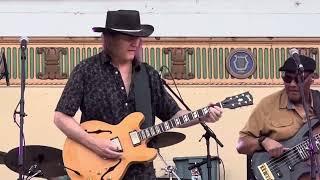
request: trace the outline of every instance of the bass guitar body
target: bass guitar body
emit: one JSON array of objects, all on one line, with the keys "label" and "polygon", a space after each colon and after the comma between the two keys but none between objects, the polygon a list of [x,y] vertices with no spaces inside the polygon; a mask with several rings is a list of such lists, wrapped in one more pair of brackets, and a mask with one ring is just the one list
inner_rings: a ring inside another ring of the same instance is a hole
[{"label": "bass guitar body", "polygon": [[[285,153],[277,158],[273,158],[266,152],[258,152],[254,153],[251,162],[252,168],[254,175],[257,180],[298,180],[300,176],[306,173],[310,172],[310,165],[308,161],[309,157],[308,146],[308,126],[306,122],[295,135],[291,138],[285,141],[280,142],[284,147],[291,148]],[[315,138],[316,144],[316,149],[318,152],[320,147],[319,140],[319,133],[320,131],[317,119],[312,119],[311,123],[313,130],[313,134],[316,134]]]}]

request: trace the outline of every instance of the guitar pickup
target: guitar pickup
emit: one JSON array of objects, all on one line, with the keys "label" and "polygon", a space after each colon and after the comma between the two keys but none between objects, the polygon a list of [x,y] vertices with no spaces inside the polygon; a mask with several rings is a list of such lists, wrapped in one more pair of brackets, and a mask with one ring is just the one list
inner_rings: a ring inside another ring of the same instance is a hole
[{"label": "guitar pickup", "polygon": [[117,147],[117,151],[119,152],[123,152],[123,149],[120,141],[118,137],[114,137],[116,138],[112,138],[111,140]]},{"label": "guitar pickup", "polygon": [[259,170],[261,175],[262,176],[264,180],[273,180],[275,179],[267,164],[265,163],[264,163],[259,166],[258,167]]},{"label": "guitar pickup", "polygon": [[129,133],[132,143],[132,145],[135,147],[141,144],[141,141],[138,135],[137,131],[133,131],[129,132]]}]

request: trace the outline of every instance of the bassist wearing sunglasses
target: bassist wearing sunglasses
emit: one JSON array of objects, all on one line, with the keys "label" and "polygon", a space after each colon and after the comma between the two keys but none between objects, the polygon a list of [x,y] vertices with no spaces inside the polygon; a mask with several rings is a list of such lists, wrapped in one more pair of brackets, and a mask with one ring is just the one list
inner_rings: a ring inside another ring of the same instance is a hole
[{"label": "bassist wearing sunglasses", "polygon": [[[310,165],[308,161],[309,156],[305,139],[308,134],[308,127],[306,121],[306,114],[302,104],[301,97],[298,85],[298,77],[296,71],[297,67],[293,58],[290,56],[279,70],[282,74],[284,88],[268,96],[263,98],[253,111],[243,129],[241,130],[237,145],[237,151],[242,154],[246,154],[252,157],[251,161],[252,171],[256,179],[260,180],[271,179],[287,180],[306,179],[310,179]],[[312,58],[300,55],[301,62],[304,67],[303,79],[304,93],[308,107],[308,113],[315,132],[316,130],[320,109],[319,102],[319,91],[311,90],[310,87],[314,82],[316,63]]]}]

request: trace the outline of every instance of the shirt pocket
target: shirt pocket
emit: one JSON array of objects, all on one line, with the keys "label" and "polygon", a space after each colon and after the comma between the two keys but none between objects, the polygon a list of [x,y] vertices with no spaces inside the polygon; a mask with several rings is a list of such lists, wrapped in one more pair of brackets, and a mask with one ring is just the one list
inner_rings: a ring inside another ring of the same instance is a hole
[{"label": "shirt pocket", "polygon": [[276,118],[271,121],[271,126],[278,128],[286,127],[291,126],[293,125],[294,121],[291,117],[287,117],[289,118]]}]

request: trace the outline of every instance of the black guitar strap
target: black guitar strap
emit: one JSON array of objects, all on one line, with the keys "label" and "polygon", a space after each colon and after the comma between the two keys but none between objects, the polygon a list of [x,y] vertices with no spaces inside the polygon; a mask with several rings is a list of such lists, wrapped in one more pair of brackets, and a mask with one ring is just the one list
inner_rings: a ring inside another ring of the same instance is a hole
[{"label": "black guitar strap", "polygon": [[136,71],[133,78],[134,84],[135,103],[135,107],[137,112],[141,112],[144,114],[145,120],[142,125],[141,128],[146,128],[154,125],[154,118],[152,117],[151,98],[151,90],[150,85],[149,76],[146,70],[146,67],[144,63],[140,63],[140,70]]},{"label": "black guitar strap", "polygon": [[318,119],[318,123],[319,123],[320,117],[320,92],[316,90],[311,90],[313,101],[313,105],[315,112],[316,115]]}]

